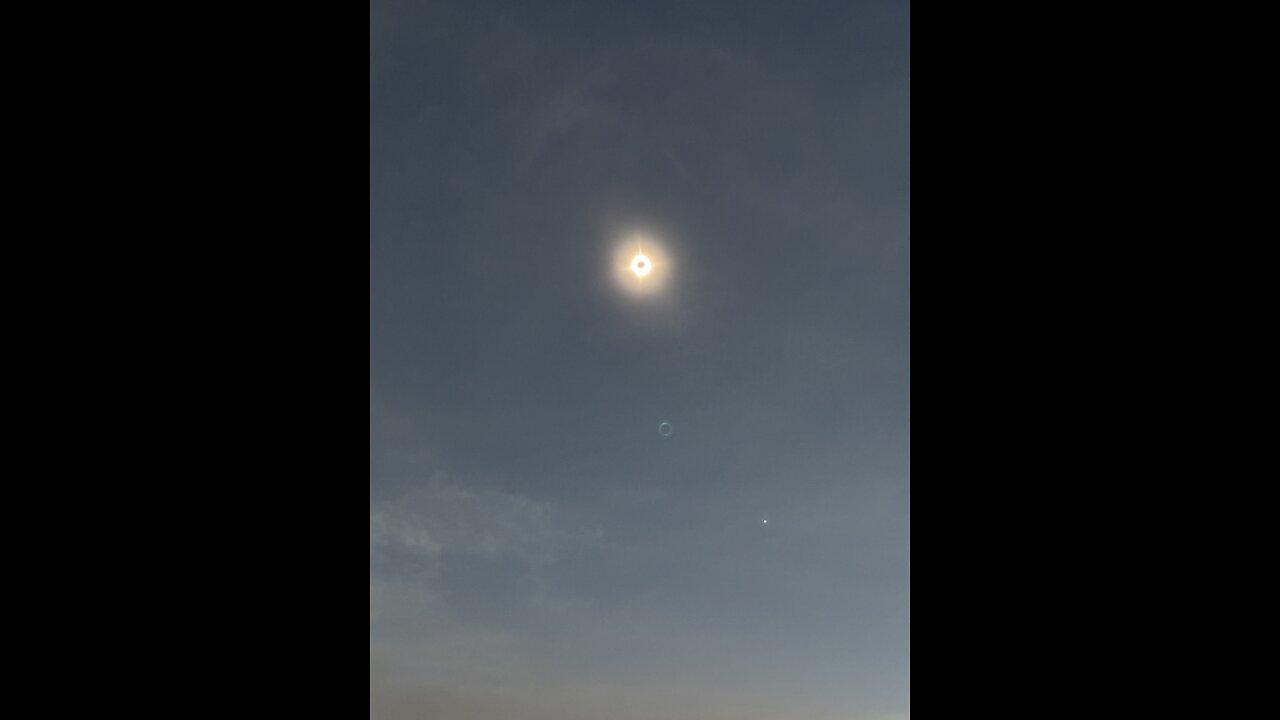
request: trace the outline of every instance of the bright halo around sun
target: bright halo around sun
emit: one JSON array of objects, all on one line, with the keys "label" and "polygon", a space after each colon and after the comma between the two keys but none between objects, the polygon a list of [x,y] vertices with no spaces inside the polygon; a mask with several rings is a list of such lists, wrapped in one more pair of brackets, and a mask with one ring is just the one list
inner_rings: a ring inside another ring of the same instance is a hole
[{"label": "bright halo around sun", "polygon": [[650,235],[637,233],[629,235],[620,240],[615,248],[613,258],[613,269],[614,281],[618,288],[628,295],[639,297],[653,296],[659,294],[671,278],[672,267],[671,259],[662,242]]}]

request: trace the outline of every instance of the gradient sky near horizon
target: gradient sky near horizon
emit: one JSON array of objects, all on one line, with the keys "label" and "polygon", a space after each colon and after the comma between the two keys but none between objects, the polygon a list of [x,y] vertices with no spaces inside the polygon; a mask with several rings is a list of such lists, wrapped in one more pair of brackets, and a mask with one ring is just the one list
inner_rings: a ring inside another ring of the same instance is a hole
[{"label": "gradient sky near horizon", "polygon": [[[372,2],[370,6],[370,714],[378,720],[757,720],[881,720],[909,718],[909,5],[905,2]],[[661,252],[663,283],[647,295],[618,284],[615,257],[634,232],[645,232]]]}]

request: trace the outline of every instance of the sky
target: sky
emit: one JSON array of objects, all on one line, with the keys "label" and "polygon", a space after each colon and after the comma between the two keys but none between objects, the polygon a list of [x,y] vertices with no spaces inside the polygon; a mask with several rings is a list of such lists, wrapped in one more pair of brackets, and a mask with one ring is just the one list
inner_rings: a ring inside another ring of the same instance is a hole
[{"label": "sky", "polygon": [[[370,716],[379,719],[484,720],[777,719],[901,720],[909,717],[910,162],[909,7],[906,2],[372,2],[370,19]],[[653,259],[653,275],[639,280],[625,270],[635,244]]]}]

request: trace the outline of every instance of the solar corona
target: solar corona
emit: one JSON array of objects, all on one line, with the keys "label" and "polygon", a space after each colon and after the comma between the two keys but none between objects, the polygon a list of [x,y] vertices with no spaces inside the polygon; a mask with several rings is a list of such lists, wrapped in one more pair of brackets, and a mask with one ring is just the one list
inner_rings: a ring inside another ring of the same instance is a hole
[{"label": "solar corona", "polygon": [[626,295],[636,298],[660,296],[672,277],[672,260],[662,241],[646,233],[634,233],[618,238],[613,253],[613,278],[615,286]]}]

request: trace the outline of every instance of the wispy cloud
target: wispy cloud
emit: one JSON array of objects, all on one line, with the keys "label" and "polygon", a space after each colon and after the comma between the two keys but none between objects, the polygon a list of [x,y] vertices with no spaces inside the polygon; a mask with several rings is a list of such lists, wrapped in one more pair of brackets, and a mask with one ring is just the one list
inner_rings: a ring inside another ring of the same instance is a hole
[{"label": "wispy cloud", "polygon": [[472,492],[439,476],[427,485],[390,501],[372,502],[370,508],[370,549],[375,558],[401,553],[420,560],[452,556],[488,559],[510,559],[534,568],[554,562],[560,549],[570,544],[590,541],[597,534],[587,528],[575,527],[565,521],[562,511],[553,503],[538,501],[523,495],[498,491]]}]

